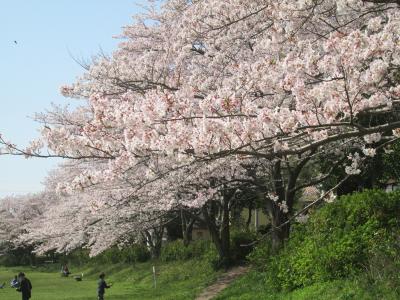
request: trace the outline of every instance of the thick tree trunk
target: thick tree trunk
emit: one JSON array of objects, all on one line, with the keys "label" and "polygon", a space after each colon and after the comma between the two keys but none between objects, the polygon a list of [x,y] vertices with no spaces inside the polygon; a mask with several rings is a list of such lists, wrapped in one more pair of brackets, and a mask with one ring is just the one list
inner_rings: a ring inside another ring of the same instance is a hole
[{"label": "thick tree trunk", "polygon": [[[272,229],[272,249],[276,254],[289,237],[290,231],[290,224],[288,221],[290,216],[293,212],[293,207],[295,199],[295,189],[298,178],[303,168],[309,161],[313,153],[315,153],[316,149],[314,149],[295,166],[283,171],[281,167],[281,160],[277,160],[274,164],[272,172],[272,177],[274,185],[275,193],[279,200],[275,201],[269,200],[267,206],[270,213]],[[286,171],[286,177],[282,176]]]},{"label": "thick tree trunk", "polygon": [[182,210],[181,211],[182,231],[182,235],[184,246],[188,246],[192,240],[192,234],[193,228],[195,221],[195,219],[191,217],[186,213]]},{"label": "thick tree trunk", "polygon": [[269,209],[270,213],[272,229],[271,235],[272,245],[272,250],[275,254],[283,246],[284,242],[289,236],[289,226],[282,226],[288,219],[287,213],[283,212],[281,205],[286,202],[285,183],[282,176],[281,161],[277,160],[274,165],[273,169],[272,178],[273,179],[276,197],[278,197],[278,201],[271,201]]},{"label": "thick tree trunk", "polygon": [[246,229],[249,230],[251,222],[252,217],[252,213],[253,207],[251,204],[248,208],[248,215],[246,223]]},{"label": "thick tree trunk", "polygon": [[222,242],[217,228],[214,223],[210,222],[207,222],[207,224],[211,237],[212,241],[214,244],[218,253],[219,257],[222,259],[227,256],[227,255],[224,250],[224,247],[222,246]]},{"label": "thick tree trunk", "polygon": [[222,217],[220,230],[221,244],[223,251],[225,254],[223,258],[225,260],[224,264],[230,264],[231,257],[230,248],[230,228],[229,207],[229,201],[228,199],[224,199],[222,205]]},{"label": "thick tree trunk", "polygon": [[214,244],[218,253],[219,259],[219,263],[218,267],[227,267],[231,263],[230,242],[230,235],[229,212],[229,204],[224,202],[222,205],[221,225],[217,226],[216,222],[215,211],[215,204],[211,203],[203,207],[202,211],[205,223],[206,223],[210,233],[212,241]]},{"label": "thick tree trunk", "polygon": [[143,234],[144,236],[152,258],[154,259],[158,259],[160,257],[161,253],[162,244],[162,240],[164,232],[164,228],[163,226],[159,228],[155,228],[150,231],[145,230]]},{"label": "thick tree trunk", "polygon": [[164,231],[164,228],[162,228],[157,234],[156,240],[154,246],[153,254],[153,258],[159,258],[161,254],[162,243],[162,239]]},{"label": "thick tree trunk", "polygon": [[278,206],[278,208],[276,208],[271,221],[272,223],[272,230],[271,234],[272,248],[273,253],[276,253],[281,249],[285,242],[289,237],[290,227],[290,223],[285,224],[288,220],[288,214],[281,211]]},{"label": "thick tree trunk", "polygon": [[190,224],[189,224],[183,232],[183,242],[186,247],[190,244],[192,240],[192,236],[193,226],[194,222]]}]

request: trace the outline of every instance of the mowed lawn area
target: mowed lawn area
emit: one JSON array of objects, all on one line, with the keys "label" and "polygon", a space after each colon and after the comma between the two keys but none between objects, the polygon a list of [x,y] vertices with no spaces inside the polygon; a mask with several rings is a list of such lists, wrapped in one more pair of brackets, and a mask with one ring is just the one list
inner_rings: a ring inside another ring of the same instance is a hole
[{"label": "mowed lawn area", "polygon": [[8,300],[21,299],[21,294],[9,287],[9,281],[16,274],[21,271],[25,272],[27,276],[31,281],[33,286],[32,300],[83,300],[96,299],[97,279],[98,274],[103,270],[107,274],[106,281],[109,283],[113,283],[113,287],[106,291],[106,300],[155,299],[194,299],[196,295],[200,293],[204,287],[213,282],[217,275],[208,265],[201,261],[195,260],[191,260],[183,262],[165,263],[157,267],[157,288],[153,286],[152,264],[148,263],[143,263],[130,266],[124,265],[112,265],[101,268],[96,267],[76,268],[70,268],[73,274],[84,273],[84,279],[80,282],[75,281],[72,277],[66,278],[61,277],[58,271],[42,270],[27,268],[8,268],[0,267],[0,283],[6,282],[7,287],[0,290],[0,299]]}]

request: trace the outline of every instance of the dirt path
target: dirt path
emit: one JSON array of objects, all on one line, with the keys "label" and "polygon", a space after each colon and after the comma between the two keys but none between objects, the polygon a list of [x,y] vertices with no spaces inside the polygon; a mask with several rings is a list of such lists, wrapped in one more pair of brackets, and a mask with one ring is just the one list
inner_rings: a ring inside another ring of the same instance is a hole
[{"label": "dirt path", "polygon": [[225,273],[220,277],[219,277],[215,283],[205,289],[196,299],[197,300],[209,300],[216,296],[217,295],[224,289],[233,281],[240,276],[245,274],[248,270],[248,267],[243,266],[239,266],[231,269]]}]

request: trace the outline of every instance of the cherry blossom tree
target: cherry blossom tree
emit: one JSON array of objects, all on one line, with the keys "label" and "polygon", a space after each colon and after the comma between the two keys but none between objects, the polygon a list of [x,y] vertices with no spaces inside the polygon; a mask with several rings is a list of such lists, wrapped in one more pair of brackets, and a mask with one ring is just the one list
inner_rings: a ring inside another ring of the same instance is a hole
[{"label": "cherry blossom tree", "polygon": [[36,194],[32,194],[20,196],[11,196],[0,199],[0,256],[6,256],[8,260],[15,256],[15,263],[19,264],[28,262],[27,259],[32,263],[33,257],[31,251],[34,246],[19,242],[19,238],[26,233],[26,227],[30,222],[32,220],[42,215],[45,207],[45,203],[50,200],[51,196],[43,193],[38,193]]},{"label": "cherry blossom tree", "polygon": [[[400,56],[398,30],[400,23],[399,3],[395,1],[323,0],[270,1],[266,0],[202,0],[196,1],[170,0],[164,2],[161,11],[151,7],[146,15],[137,16],[135,23],[124,28],[123,41],[111,57],[101,56],[89,66],[87,72],[73,85],[62,87],[64,96],[84,99],[81,106],[73,110],[57,108],[36,118],[43,123],[42,137],[26,149],[19,149],[2,137],[3,153],[42,156],[54,156],[84,161],[85,169],[64,187],[75,189],[122,179],[127,180],[132,188],[128,193],[132,203],[162,207],[166,211],[173,206],[164,199],[176,199],[177,190],[170,190],[167,184],[181,179],[175,171],[190,166],[205,168],[219,162],[236,165],[244,158],[262,162],[264,172],[257,175],[257,182],[272,219],[274,241],[278,246],[289,234],[289,219],[293,211],[296,192],[308,186],[316,185],[329,177],[335,168],[343,166],[348,174],[358,174],[364,157],[375,156],[377,142],[389,143],[400,136],[400,120],[397,112],[400,94],[399,75]],[[307,166],[314,165],[316,160],[333,158],[332,167],[306,180],[301,176]],[[145,187],[160,181],[160,190],[170,192],[172,197],[146,197]],[[194,196],[187,201],[188,206],[201,207],[205,202]],[[159,171],[159,160],[170,162]],[[118,197],[118,203],[124,203],[124,197]],[[102,166],[92,168],[95,163]]]},{"label": "cherry blossom tree", "polygon": [[[90,255],[94,256],[115,245],[123,246],[135,242],[141,242],[142,235],[146,232],[151,232],[162,226],[162,216],[164,212],[160,211],[156,208],[151,210],[146,207],[140,208],[141,203],[131,201],[126,193],[128,189],[121,182],[113,181],[106,185],[87,186],[84,191],[81,186],[66,191],[61,183],[74,179],[83,169],[81,162],[66,163],[52,172],[46,181],[46,193],[54,195],[51,201],[47,201],[42,214],[30,220],[23,226],[24,234],[19,235],[17,242],[35,246],[35,251],[42,254],[52,250],[61,253],[68,253],[79,248],[90,248]],[[119,201],[115,201],[117,196]]]}]

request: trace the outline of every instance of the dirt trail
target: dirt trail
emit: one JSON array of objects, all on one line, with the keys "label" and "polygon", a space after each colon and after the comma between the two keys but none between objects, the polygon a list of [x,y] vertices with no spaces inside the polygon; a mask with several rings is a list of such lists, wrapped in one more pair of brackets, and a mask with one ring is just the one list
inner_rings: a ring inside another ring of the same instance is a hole
[{"label": "dirt trail", "polygon": [[231,269],[225,273],[220,276],[215,283],[205,289],[196,299],[197,300],[209,300],[215,297],[232,282],[237,278],[242,275],[243,275],[247,272],[249,268],[244,266],[240,266]]}]

